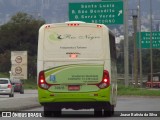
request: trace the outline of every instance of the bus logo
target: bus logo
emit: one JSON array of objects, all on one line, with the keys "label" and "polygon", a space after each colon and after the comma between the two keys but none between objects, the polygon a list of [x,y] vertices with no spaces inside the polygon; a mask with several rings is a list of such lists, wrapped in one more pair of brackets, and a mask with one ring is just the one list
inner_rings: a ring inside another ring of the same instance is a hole
[{"label": "bus logo", "polygon": [[56,82],[56,78],[55,75],[50,75],[50,81],[55,82]]},{"label": "bus logo", "polygon": [[53,32],[53,33],[49,35],[49,40],[54,41],[59,41],[63,39],[62,36],[57,34],[58,33]]}]

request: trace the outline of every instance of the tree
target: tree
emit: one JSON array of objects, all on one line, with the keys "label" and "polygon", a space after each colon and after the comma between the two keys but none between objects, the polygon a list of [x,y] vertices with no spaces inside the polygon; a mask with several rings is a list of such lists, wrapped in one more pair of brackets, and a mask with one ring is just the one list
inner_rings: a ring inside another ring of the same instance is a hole
[{"label": "tree", "polygon": [[[124,73],[124,55],[125,57],[124,52],[124,40],[121,40],[119,44],[120,45],[118,45],[120,50],[116,52],[118,53],[116,54],[119,54],[117,58],[117,66],[118,70],[117,68],[119,74],[120,72],[121,74]],[[133,65],[132,61],[133,62],[132,58],[133,60],[133,39],[130,35],[129,39],[129,43],[128,43],[129,45],[128,49],[129,53],[128,51],[129,59],[129,73],[132,74],[132,69]]]},{"label": "tree", "polygon": [[[147,75],[151,72],[151,68],[150,53],[150,49],[144,49],[143,51],[142,49],[143,57],[143,61],[142,59],[143,67],[143,73]],[[158,72],[160,72],[160,64],[159,66],[160,62],[160,50],[158,49],[154,49],[152,50],[153,64],[153,73]]]},{"label": "tree", "polygon": [[[143,74],[145,75],[147,75],[151,72],[150,68],[151,68],[150,64],[151,66],[150,59],[150,49],[142,49],[142,62]],[[119,52],[122,53],[118,56],[117,60],[118,70],[119,73],[124,73],[124,42],[122,39],[121,41],[118,46],[119,46],[120,50]],[[158,49],[154,49],[152,50],[153,52],[153,73],[158,72],[160,72],[160,64],[159,66],[160,60],[160,50]],[[134,64],[133,63],[133,58],[134,54],[133,49],[133,37],[129,37],[129,71],[130,75],[132,72],[132,68]],[[139,55],[138,58],[139,60]],[[139,65],[138,66],[139,68]]]},{"label": "tree", "polygon": [[[6,51],[28,51],[28,60],[31,60],[28,62],[29,66],[35,66],[36,66],[36,62],[32,62],[37,60],[34,59],[37,54],[38,38],[38,31],[41,25],[45,23],[45,21],[40,19],[36,19],[32,16],[26,13],[22,13],[20,12],[15,15],[11,17],[10,21],[9,21],[5,24],[1,26],[0,27],[0,54],[6,54]],[[9,69],[1,72],[6,72],[10,70],[9,67],[6,67]],[[10,59],[6,59],[6,61],[10,61]],[[34,71],[36,71],[35,67],[34,67]],[[8,66],[10,65],[6,64],[6,66]],[[33,70],[28,70],[29,72]],[[1,60],[0,63],[2,63]]]}]

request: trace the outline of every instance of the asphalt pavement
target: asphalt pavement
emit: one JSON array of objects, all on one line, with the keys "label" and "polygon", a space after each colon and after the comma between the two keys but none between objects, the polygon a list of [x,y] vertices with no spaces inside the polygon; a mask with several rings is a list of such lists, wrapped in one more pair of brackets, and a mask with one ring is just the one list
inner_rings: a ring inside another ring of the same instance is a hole
[{"label": "asphalt pavement", "polygon": [[[31,109],[36,107],[40,107],[41,105],[39,104],[37,96],[38,96],[37,91],[38,90],[25,90],[25,93],[23,95],[19,94],[16,94],[15,97],[11,98],[8,97],[8,96],[4,98],[2,97],[0,97],[0,112],[7,111],[20,111],[28,109]],[[139,99],[137,98],[151,98],[148,96],[149,97],[145,96],[146,97],[142,96],[119,96],[117,97],[121,100],[122,99],[131,97]],[[160,98],[158,97],[151,97],[152,99],[155,98]]]},{"label": "asphalt pavement", "polygon": [[[25,93],[21,96],[23,97],[17,97],[9,98],[7,95],[7,97],[3,98],[0,98],[0,109],[1,113],[3,111],[19,111],[32,108],[39,107],[41,106],[38,101],[37,95],[37,91],[27,90],[25,90]],[[5,99],[6,100],[1,100],[1,99]],[[29,95],[30,93],[30,97]],[[6,98],[8,97],[8,99]],[[29,97],[26,97],[27,96]]]}]

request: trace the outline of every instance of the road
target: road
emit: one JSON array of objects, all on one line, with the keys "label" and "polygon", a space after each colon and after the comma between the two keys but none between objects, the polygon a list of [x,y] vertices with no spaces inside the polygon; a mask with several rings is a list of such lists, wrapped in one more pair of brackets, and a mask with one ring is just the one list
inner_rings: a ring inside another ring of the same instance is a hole
[{"label": "road", "polygon": [[[64,108],[62,113],[65,113],[61,116],[63,117],[49,118],[39,117],[42,115],[43,117],[43,108],[41,107],[36,108],[27,110],[20,111],[21,115],[25,113],[30,113],[34,112],[39,114],[38,118],[34,118],[30,117],[31,118],[25,118],[24,116],[23,120],[44,120],[48,119],[49,120],[53,119],[60,120],[66,119],[69,120],[74,119],[78,120],[82,119],[87,120],[85,119],[98,120],[96,119],[104,120],[108,119],[115,120],[129,120],[127,119],[135,120],[133,119],[137,120],[141,119],[142,120],[148,120],[152,119],[155,120],[159,120],[160,118],[160,117],[154,117],[152,116],[160,115],[160,107],[159,100],[160,102],[160,97],[118,97],[117,104],[115,111],[116,111],[114,116],[112,117],[101,117],[97,118],[93,117],[93,111],[91,110],[85,111],[85,113],[81,114],[82,112],[79,111],[73,114],[73,110],[65,110]],[[130,116],[132,112],[134,115],[150,115],[150,117],[120,117],[120,114],[130,114]],[[26,98],[27,98],[27,96],[35,96],[36,94],[36,92],[32,94],[29,92],[31,94],[27,94],[26,92],[26,96],[24,96],[17,93],[16,95],[15,93],[15,98],[10,98],[12,99],[16,99],[17,96],[18,98],[18,99],[23,97]],[[16,117],[14,118],[1,118],[1,120],[20,120],[23,118]],[[3,99],[8,99],[6,98],[2,98]],[[147,114],[144,113],[144,111],[147,113]],[[1,99],[0,97],[1,102],[2,101]],[[128,111],[130,112],[125,112]],[[158,110],[158,114],[157,112]],[[88,114],[89,113],[91,114]]]},{"label": "road", "polygon": [[15,92],[14,97],[11,97],[11,98],[7,95],[0,95],[0,111],[14,111],[26,109],[35,107],[40,106],[40,105],[37,100],[37,90],[25,90],[24,92],[26,93],[22,94]]},{"label": "road", "polygon": [[10,97],[7,95],[0,95],[0,101],[9,100],[9,99],[22,98],[35,97],[37,97],[37,91],[35,90],[26,90],[25,89],[24,94],[20,94],[19,92],[14,92],[14,97]]}]

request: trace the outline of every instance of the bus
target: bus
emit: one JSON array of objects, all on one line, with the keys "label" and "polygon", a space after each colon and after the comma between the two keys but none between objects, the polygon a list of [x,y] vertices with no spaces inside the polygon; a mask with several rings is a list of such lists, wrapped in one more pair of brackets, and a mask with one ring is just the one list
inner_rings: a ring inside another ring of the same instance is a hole
[{"label": "bus", "polygon": [[40,27],[39,32],[37,64],[37,75],[38,93],[38,97],[39,103],[43,106],[44,110],[44,116],[60,116],[62,113],[62,109],[71,109],[76,110],[93,109],[95,116],[112,116],[114,113],[114,107],[116,106],[117,96],[117,82],[116,53],[115,38],[114,34],[110,31],[108,27],[102,24],[91,23],[87,23],[75,21],[71,22],[62,23],[46,24]]}]

